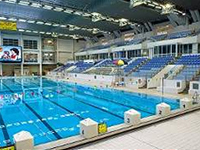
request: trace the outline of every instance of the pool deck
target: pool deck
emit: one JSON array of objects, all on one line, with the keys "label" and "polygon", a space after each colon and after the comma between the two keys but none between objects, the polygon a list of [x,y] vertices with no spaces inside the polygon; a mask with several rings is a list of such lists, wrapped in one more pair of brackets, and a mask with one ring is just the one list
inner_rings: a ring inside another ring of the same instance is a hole
[{"label": "pool deck", "polygon": [[[170,98],[178,99],[185,98],[190,98],[191,100],[192,96],[193,95],[185,94],[173,94],[163,93],[163,95],[160,91],[159,93],[156,89],[151,89],[141,88],[143,89],[130,88],[123,86],[125,87],[121,86],[116,86],[112,87],[108,87],[110,88],[120,90],[131,92],[140,93],[151,95],[160,96]],[[91,82],[87,81],[74,79],[60,79],[61,81],[72,82],[72,83],[76,83],[84,85],[88,85],[100,87],[106,87],[106,84],[102,83],[100,83],[89,81]]]},{"label": "pool deck", "polygon": [[132,131],[125,133],[109,138],[92,143],[79,147],[73,149],[75,150],[80,149],[86,150],[93,149],[106,149],[104,150],[110,149],[115,150],[120,149],[135,150],[171,150],[200,150],[200,115],[200,111],[196,111],[191,113],[184,115],[165,121],[145,127]]}]

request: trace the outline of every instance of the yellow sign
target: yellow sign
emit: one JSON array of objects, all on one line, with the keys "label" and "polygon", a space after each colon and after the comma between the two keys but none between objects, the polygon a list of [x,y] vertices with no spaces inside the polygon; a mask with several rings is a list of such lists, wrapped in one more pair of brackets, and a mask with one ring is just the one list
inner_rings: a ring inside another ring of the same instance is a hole
[{"label": "yellow sign", "polygon": [[100,123],[98,126],[98,133],[101,134],[102,134],[107,132],[107,127],[106,123]]},{"label": "yellow sign", "polygon": [[11,147],[0,148],[0,150],[15,150],[15,147],[13,146],[9,146]]},{"label": "yellow sign", "polygon": [[9,30],[16,31],[17,29],[17,23],[16,22],[12,22],[0,21],[0,30]]}]

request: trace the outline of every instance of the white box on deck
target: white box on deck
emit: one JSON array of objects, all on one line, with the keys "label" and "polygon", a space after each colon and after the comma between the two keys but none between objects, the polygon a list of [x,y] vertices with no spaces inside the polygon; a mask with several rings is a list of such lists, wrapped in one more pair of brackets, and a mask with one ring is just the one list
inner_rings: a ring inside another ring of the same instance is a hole
[{"label": "white box on deck", "polygon": [[26,131],[22,131],[18,133],[13,136],[14,138],[14,139],[16,150],[33,150],[34,148],[34,140],[33,136],[28,132]]},{"label": "white box on deck", "polygon": [[126,124],[133,125],[139,124],[141,119],[141,114],[137,111],[133,109],[129,110],[124,113],[124,121]]},{"label": "white box on deck", "polygon": [[98,134],[98,123],[89,118],[86,119],[81,121],[80,124],[80,133],[83,137],[87,138],[91,138],[97,136]]},{"label": "white box on deck", "polygon": [[192,105],[192,100],[191,100],[187,98],[184,98],[180,100],[180,108],[183,109],[187,109],[191,108],[193,104]]},{"label": "white box on deck", "polygon": [[158,115],[165,116],[170,114],[171,110],[171,109],[170,105],[169,105],[165,103],[161,103],[157,105],[156,108],[156,114]]}]

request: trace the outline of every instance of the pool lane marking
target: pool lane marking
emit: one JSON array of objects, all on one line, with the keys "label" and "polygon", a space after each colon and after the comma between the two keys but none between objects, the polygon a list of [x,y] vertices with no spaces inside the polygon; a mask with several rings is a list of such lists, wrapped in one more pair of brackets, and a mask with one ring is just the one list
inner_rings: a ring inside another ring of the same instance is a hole
[{"label": "pool lane marking", "polygon": [[6,146],[10,146],[11,144],[11,139],[9,135],[4,121],[0,112],[0,125],[5,128],[2,128],[2,133],[3,131],[4,138],[6,142]]},{"label": "pool lane marking", "polygon": [[[76,98],[68,95],[65,95],[61,93],[60,94],[64,96],[71,97],[72,99],[82,103],[86,105],[88,105],[95,108],[107,113],[111,114],[112,115],[121,119],[125,119],[124,118],[116,114],[101,108],[96,106],[97,105],[90,104],[82,101],[78,99],[74,99]],[[54,92],[54,93],[59,94],[57,93],[56,93],[57,92],[51,89],[48,90],[50,90]],[[52,100],[48,99],[48,100],[52,102]],[[32,83],[36,85],[38,84],[34,83]]]},{"label": "pool lane marking", "polygon": [[[78,99],[76,99],[71,96],[62,94],[63,95],[69,97],[70,97],[75,100],[80,102],[86,105],[88,105],[95,108],[107,113],[111,114],[112,115],[121,119],[125,119],[124,118],[116,114],[101,108],[96,106],[95,105],[84,102]],[[46,99],[47,100],[48,100],[53,103],[53,102],[51,99],[47,98],[42,95],[42,97]],[[51,89],[48,90],[50,90],[54,92],[54,93],[59,94],[57,93],[56,93],[57,92]],[[30,83],[32,83],[38,86],[39,86],[39,85],[33,82]],[[67,109],[69,111],[76,115],[78,117],[76,114],[77,113],[74,113],[71,111]],[[62,105],[57,104],[59,103],[54,102],[55,103],[60,106]],[[86,118],[82,118],[82,120],[84,119]],[[19,84],[21,83],[16,82]],[[66,111],[66,108],[62,106],[64,108],[65,108]]]},{"label": "pool lane marking", "polygon": [[[47,100],[54,104],[55,105],[63,109],[69,113],[73,114],[81,120],[82,120],[86,119],[82,117],[78,114],[62,106],[56,102],[52,101],[51,99],[47,98],[41,93],[39,94],[42,94],[42,97]],[[33,82],[30,83],[32,83],[38,86],[39,86],[39,85]],[[32,90],[30,88],[27,89]],[[16,82],[19,84],[21,83]],[[24,87],[28,88],[25,86],[24,86]],[[57,94],[57,93],[56,92],[56,94]]]},{"label": "pool lane marking", "polygon": [[[45,131],[41,130],[43,129],[41,128],[36,124],[38,122],[36,121],[30,120],[26,122],[26,124],[34,124],[38,130],[39,129],[41,132],[41,133]],[[20,107],[17,108],[24,114],[24,115],[27,119],[31,119],[30,118],[27,114],[22,111]],[[50,140],[52,140],[47,134],[45,137]],[[39,119],[38,119],[38,120],[42,121]],[[21,122],[20,122],[21,124],[23,123]],[[23,122],[25,123],[25,121]]]},{"label": "pool lane marking", "polygon": [[[31,110],[34,115],[39,119],[40,119],[43,124],[51,131],[53,132],[54,136],[58,139],[62,139],[62,138],[49,124],[44,120],[42,118],[33,108],[32,110],[32,106],[31,108],[25,101],[24,103],[27,108],[29,108],[29,110]],[[16,93],[6,85],[3,83],[3,85],[5,85],[11,92]],[[19,84],[18,81],[17,83]]]},{"label": "pool lane marking", "polygon": [[86,119],[82,117],[78,114],[68,109],[53,101],[48,98],[47,98],[43,96],[44,99],[48,100],[55,105],[59,107],[72,114],[73,114],[81,120],[82,120]]},{"label": "pool lane marking", "polygon": [[[112,115],[121,119],[125,119],[124,118],[118,115],[106,110],[96,106],[96,105],[91,104],[89,103],[83,102],[83,101],[76,98],[72,96],[68,95],[61,94],[61,95],[72,98],[73,100],[77,101],[86,105],[88,105],[95,108],[107,113],[108,113]],[[54,90],[53,92],[55,92]]]},{"label": "pool lane marking", "polygon": [[[95,108],[107,113],[111,114],[112,115],[121,119],[125,119],[124,118],[118,115],[107,110],[101,108],[95,105],[87,103],[75,98],[76,97],[68,96],[70,95],[65,95],[61,93],[60,92],[61,95],[66,96],[72,98],[72,99],[77,101],[86,105],[88,105]],[[50,89],[48,89],[50,90],[57,94],[54,90]],[[50,100],[52,102],[49,98],[48,100]],[[35,84],[35,83],[34,82],[34,84]],[[65,107],[64,106],[64,108],[65,108]],[[48,90],[47,90],[47,91],[48,91]]]},{"label": "pool lane marking", "polygon": [[[48,98],[44,97],[45,96],[41,93],[39,94],[42,94],[42,97],[47,100],[54,104],[55,105],[63,109],[69,113],[73,114],[81,120],[82,120],[86,119],[82,117],[78,114],[77,114],[74,112],[66,108],[55,102]],[[37,83],[31,82],[32,83],[38,86],[40,85],[35,84]],[[31,89],[26,86],[23,86],[29,89],[30,91]],[[19,84],[21,83],[16,82]]]},{"label": "pool lane marking", "polygon": [[104,98],[98,98],[97,96],[93,95],[91,95],[83,93],[83,94],[88,95],[92,97],[94,97],[98,99],[101,99],[105,101],[109,101],[109,102],[117,104],[122,106],[127,107],[131,109],[133,108],[138,110],[141,111],[142,111],[149,114],[154,114],[154,113],[146,111],[147,110],[143,110],[134,106],[130,106],[123,104],[122,103],[111,100]]},{"label": "pool lane marking", "polygon": [[52,131],[54,135],[57,139],[62,139],[62,138],[50,125],[44,120],[43,119],[35,110],[26,103],[24,103],[26,107],[27,107],[34,113],[36,117],[38,117],[41,121],[49,130],[50,131]]},{"label": "pool lane marking", "polygon": [[[97,98],[97,99],[101,99],[105,101],[108,101],[109,102],[117,104],[117,105],[121,105],[121,106],[128,107],[128,108],[133,109],[133,108],[143,112],[142,111],[146,113],[151,114],[153,115],[154,113],[150,112],[141,109],[134,106],[130,106],[111,100],[105,98],[100,98],[94,95],[90,95],[85,93],[82,93],[82,94],[85,94],[85,95],[91,96],[91,97]],[[68,88],[69,89],[69,88]],[[92,91],[91,92],[92,92]],[[80,93],[81,94],[81,93]]]}]

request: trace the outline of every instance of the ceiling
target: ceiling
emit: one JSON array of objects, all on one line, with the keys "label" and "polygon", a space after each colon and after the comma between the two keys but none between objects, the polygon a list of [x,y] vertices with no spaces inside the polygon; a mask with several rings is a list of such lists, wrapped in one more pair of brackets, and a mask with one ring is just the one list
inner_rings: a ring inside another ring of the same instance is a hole
[{"label": "ceiling", "polygon": [[[168,21],[168,15],[161,15],[159,11],[144,6],[140,6],[132,8],[130,8],[129,0],[24,0],[38,3],[44,5],[51,5],[57,7],[63,7],[71,9],[90,13],[95,12],[101,13],[104,16],[108,16],[117,19],[126,18],[131,22],[141,26],[136,27],[138,28],[143,27],[146,22],[150,23],[153,25],[160,22]],[[97,28],[107,34],[114,31],[119,31],[123,29],[132,29],[128,26],[120,27],[118,23],[107,21],[103,21],[93,22],[91,17],[85,17],[77,15],[67,13],[48,10],[41,8],[36,8],[31,6],[27,6],[16,4],[21,0],[16,0],[16,3],[12,3],[4,2],[7,0],[0,0],[0,16],[16,18],[24,19],[29,20],[40,21],[54,23],[65,25],[69,24],[78,26],[78,27],[90,29]],[[102,32],[95,34],[90,31],[82,30],[75,30],[71,31],[67,28],[55,26],[42,25],[33,23],[21,22],[17,23],[18,28],[32,30],[62,34],[76,35],[80,35],[83,37],[88,37],[90,38],[95,36],[102,35]],[[189,12],[189,10],[200,10],[200,0],[156,0],[157,2],[164,3],[169,2],[174,4],[180,9],[185,12]]]}]

